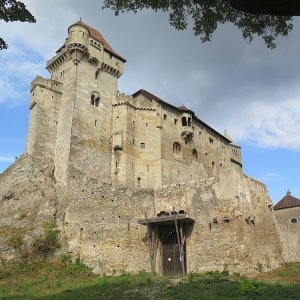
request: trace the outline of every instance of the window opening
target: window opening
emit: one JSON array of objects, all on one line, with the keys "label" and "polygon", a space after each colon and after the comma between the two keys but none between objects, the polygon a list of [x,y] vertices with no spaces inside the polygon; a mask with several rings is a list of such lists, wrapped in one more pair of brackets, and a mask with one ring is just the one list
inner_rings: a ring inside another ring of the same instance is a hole
[{"label": "window opening", "polygon": [[294,219],[291,219],[291,223],[296,224],[297,223],[297,219],[296,218],[292,218]]},{"label": "window opening", "polygon": [[214,143],[214,140],[211,138],[209,138],[209,143],[212,144]]},{"label": "window opening", "polygon": [[186,117],[182,117],[182,126],[187,126],[187,122]]},{"label": "window opening", "polygon": [[177,125],[177,119],[174,119],[174,124]]},{"label": "window opening", "polygon": [[180,152],[181,150],[181,146],[178,142],[174,142],[173,145],[173,153],[175,153],[175,154]]},{"label": "window opening", "polygon": [[140,147],[141,149],[145,149],[145,143],[141,142],[143,143],[140,143]]},{"label": "window opening", "polygon": [[163,116],[164,120],[168,119],[167,118],[167,115],[165,113]]},{"label": "window opening", "polygon": [[188,121],[188,125],[190,128],[191,124],[191,118],[189,116]]},{"label": "window opening", "polygon": [[192,152],[192,156],[194,160],[197,160],[198,156],[197,150],[195,149],[193,149]]}]

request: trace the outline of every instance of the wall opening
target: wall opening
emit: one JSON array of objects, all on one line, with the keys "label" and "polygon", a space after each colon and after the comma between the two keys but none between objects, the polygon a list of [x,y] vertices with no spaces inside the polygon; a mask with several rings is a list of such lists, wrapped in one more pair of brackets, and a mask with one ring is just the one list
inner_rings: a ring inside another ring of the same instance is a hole
[{"label": "wall opening", "polygon": [[187,126],[187,122],[186,117],[182,117],[182,126]]},{"label": "wall opening", "polygon": [[180,153],[181,149],[181,145],[177,142],[174,142],[173,145],[173,153],[177,154]]}]

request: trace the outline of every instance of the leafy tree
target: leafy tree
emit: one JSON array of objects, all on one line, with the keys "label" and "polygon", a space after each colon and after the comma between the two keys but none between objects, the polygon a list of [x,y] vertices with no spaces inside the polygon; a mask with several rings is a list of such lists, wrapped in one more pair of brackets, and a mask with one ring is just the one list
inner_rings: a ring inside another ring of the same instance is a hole
[{"label": "leafy tree", "polygon": [[[265,4],[274,1],[280,2],[277,0],[104,0],[104,8],[112,8],[117,16],[120,12],[131,11],[136,12],[143,9],[152,9],[155,11],[161,10],[169,13],[169,19],[170,25],[174,27],[178,30],[183,30],[187,28],[189,19],[193,19],[193,30],[195,35],[199,37],[202,42],[210,41],[213,33],[219,24],[223,24],[228,22],[233,24],[241,30],[243,36],[246,40],[251,42],[256,34],[261,37],[269,48],[275,48],[276,44],[275,40],[279,35],[286,36],[293,28],[292,20],[292,15],[274,15],[271,10],[269,15],[264,9],[262,13],[254,9],[254,3],[258,8],[260,2]],[[289,1],[292,2],[297,0],[281,0],[281,2]],[[244,7],[240,4],[244,2]]]},{"label": "leafy tree", "polygon": [[[25,4],[19,1],[13,0],[0,0],[0,20],[4,20],[6,22],[12,22],[17,21],[34,23],[36,21],[34,17],[26,8]],[[7,49],[8,46],[4,40],[0,37],[0,50]]]}]

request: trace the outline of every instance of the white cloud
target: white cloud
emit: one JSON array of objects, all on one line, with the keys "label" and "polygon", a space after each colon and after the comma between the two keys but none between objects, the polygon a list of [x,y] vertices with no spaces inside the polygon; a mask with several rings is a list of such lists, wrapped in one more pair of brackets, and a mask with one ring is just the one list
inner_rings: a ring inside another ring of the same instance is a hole
[{"label": "white cloud", "polygon": [[280,174],[273,172],[269,172],[267,173],[262,177],[258,179],[263,182],[278,181],[282,181],[283,179],[283,178]]},{"label": "white cloud", "polygon": [[300,101],[290,100],[285,102],[269,104],[270,103],[257,103],[255,102],[249,105],[247,111],[249,113],[243,112],[244,120],[240,120],[240,122],[236,128],[232,127],[230,132],[239,140],[247,141],[262,147],[273,148],[286,148],[294,150],[300,150]]},{"label": "white cloud", "polygon": [[15,161],[15,158],[11,157],[4,156],[0,156],[0,162],[7,162],[11,163]]}]

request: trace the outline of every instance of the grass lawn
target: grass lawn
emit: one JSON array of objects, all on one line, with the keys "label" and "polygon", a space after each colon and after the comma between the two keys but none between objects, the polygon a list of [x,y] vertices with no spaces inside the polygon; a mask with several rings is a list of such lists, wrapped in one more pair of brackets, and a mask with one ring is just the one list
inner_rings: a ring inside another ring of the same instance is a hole
[{"label": "grass lawn", "polygon": [[266,299],[279,300],[300,299],[300,263],[286,264],[273,272],[259,274],[255,280],[237,276],[231,276],[221,272],[212,272],[204,274],[192,273],[183,278],[158,277],[144,272],[137,274],[131,274],[125,273],[119,276],[106,276],[102,277],[95,275],[82,263],[58,262],[52,263],[36,262],[31,264],[25,263],[9,263],[0,269],[0,300],[37,299],[43,299],[48,300],[52,299],[67,300],[88,299],[107,300],[140,299],[144,300],[193,299],[197,300],[203,299],[207,300],[214,299]]}]

